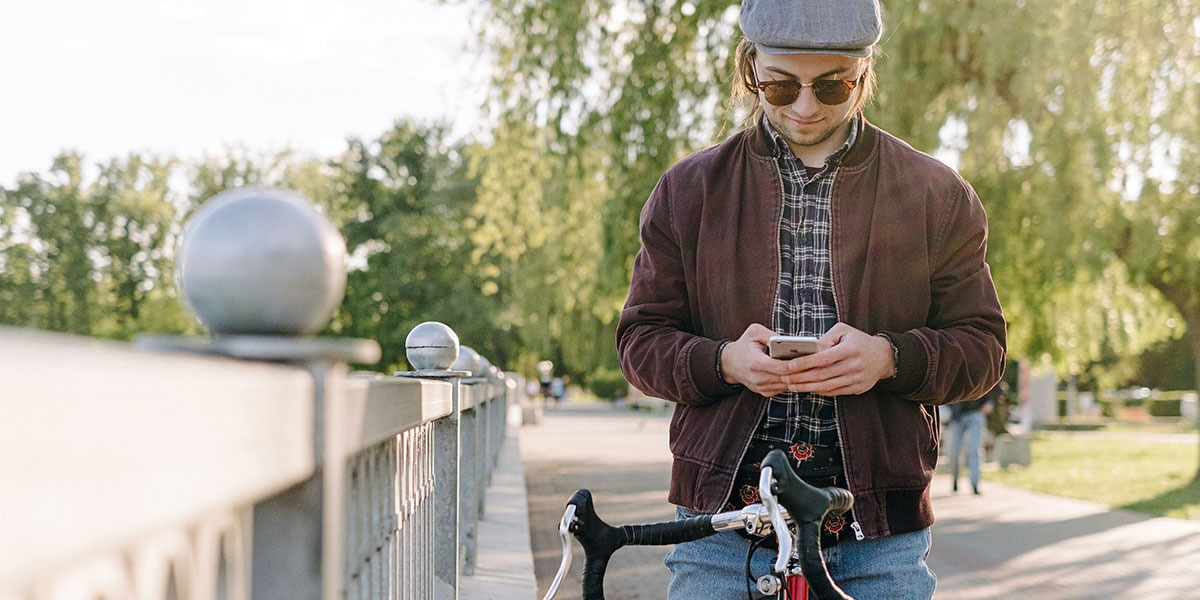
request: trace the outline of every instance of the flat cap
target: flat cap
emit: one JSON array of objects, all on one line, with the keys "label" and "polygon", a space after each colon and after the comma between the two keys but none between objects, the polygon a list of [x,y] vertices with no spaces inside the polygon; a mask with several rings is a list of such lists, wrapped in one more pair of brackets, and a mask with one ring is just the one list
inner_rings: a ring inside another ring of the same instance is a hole
[{"label": "flat cap", "polygon": [[746,39],[754,43],[758,51],[768,54],[835,54],[856,57],[868,57],[881,36],[882,28],[878,0],[743,0],[740,15],[740,24]]}]

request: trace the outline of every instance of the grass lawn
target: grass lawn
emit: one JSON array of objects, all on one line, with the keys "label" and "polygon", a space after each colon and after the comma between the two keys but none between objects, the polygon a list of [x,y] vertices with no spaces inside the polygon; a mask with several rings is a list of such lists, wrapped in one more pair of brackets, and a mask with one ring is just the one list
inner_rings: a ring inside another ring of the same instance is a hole
[{"label": "grass lawn", "polygon": [[1024,470],[1018,467],[986,474],[985,478],[1009,486],[1100,503],[1149,515],[1200,520],[1200,483],[1191,481],[1197,467],[1197,442],[1194,436],[1186,436],[1179,442],[1165,442],[1099,439],[1088,439],[1086,435],[1034,434],[1032,448],[1032,465]]}]

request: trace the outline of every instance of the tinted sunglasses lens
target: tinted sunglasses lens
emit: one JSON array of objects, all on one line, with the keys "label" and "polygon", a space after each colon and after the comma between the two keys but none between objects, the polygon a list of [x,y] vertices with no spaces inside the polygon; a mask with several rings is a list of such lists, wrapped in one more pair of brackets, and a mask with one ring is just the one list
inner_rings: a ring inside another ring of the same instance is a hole
[{"label": "tinted sunglasses lens", "polygon": [[[838,105],[848,101],[853,87],[844,81],[838,81],[820,80],[812,84],[815,97],[820,102],[827,105]],[[771,105],[784,106],[794,103],[801,93],[803,86],[797,82],[789,81],[762,83],[765,98]]]},{"label": "tinted sunglasses lens", "polygon": [[828,105],[838,105],[846,102],[849,98],[852,88],[843,81],[818,81],[813,83],[814,94],[819,102]]},{"label": "tinted sunglasses lens", "polygon": [[765,86],[764,93],[765,98],[770,104],[778,106],[784,106],[792,104],[799,97],[802,87],[798,84],[794,82],[773,82]]}]

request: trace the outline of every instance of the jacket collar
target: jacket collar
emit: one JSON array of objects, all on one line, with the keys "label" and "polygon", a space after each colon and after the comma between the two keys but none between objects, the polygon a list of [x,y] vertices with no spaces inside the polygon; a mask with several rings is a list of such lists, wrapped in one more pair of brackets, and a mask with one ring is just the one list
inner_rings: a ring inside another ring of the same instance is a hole
[{"label": "jacket collar", "polygon": [[[842,159],[841,166],[846,167],[852,167],[861,164],[870,154],[874,146],[877,135],[877,129],[866,120],[865,116],[860,113],[857,120],[858,124],[857,136],[855,142]],[[756,125],[748,130],[748,143],[752,152],[758,155],[769,158],[773,157],[773,141],[765,126],[765,119],[759,119]]]}]

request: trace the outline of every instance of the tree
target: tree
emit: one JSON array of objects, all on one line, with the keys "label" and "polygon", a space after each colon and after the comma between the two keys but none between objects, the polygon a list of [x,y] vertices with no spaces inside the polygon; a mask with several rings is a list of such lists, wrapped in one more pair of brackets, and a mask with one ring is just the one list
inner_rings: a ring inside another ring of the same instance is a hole
[{"label": "tree", "polygon": [[99,283],[100,305],[106,317],[94,333],[103,337],[127,339],[142,331],[169,332],[191,331],[194,326],[182,311],[174,281],[174,249],[178,233],[178,208],[171,200],[169,182],[178,165],[174,159],[148,160],[135,154],[124,160],[115,159],[101,165],[97,181],[90,187],[89,200],[97,264],[103,274]]},{"label": "tree", "polygon": [[330,328],[339,334],[376,339],[383,349],[378,368],[392,370],[405,364],[405,343],[408,332],[421,321],[436,320],[453,327],[463,344],[471,346],[500,367],[508,364],[514,351],[513,335],[495,323],[502,310],[502,299],[486,286],[484,265],[472,260],[474,249],[469,235],[478,182],[470,175],[464,146],[448,142],[445,127],[399,122],[374,141],[350,140],[346,151],[330,163],[334,211],[353,260],[346,296]]},{"label": "tree", "polygon": [[[1128,151],[1146,152],[1150,124],[1145,118],[1157,95],[1144,76],[1179,55],[1159,42],[1174,21],[1194,22],[1196,6],[1187,2],[1068,2],[1051,5],[1021,2],[888,2],[885,20],[901,24],[885,46],[880,72],[882,84],[874,120],[921,148],[949,147],[958,154],[960,171],[973,183],[988,210],[991,228],[990,261],[1010,325],[1010,349],[1015,356],[1050,357],[1062,376],[1078,375],[1095,362],[1116,356],[1135,356],[1159,340],[1180,334],[1175,311],[1118,253],[1126,206],[1124,174],[1129,170]],[[1176,31],[1182,44],[1195,43],[1196,32]]]},{"label": "tree", "polygon": [[82,156],[75,154],[63,154],[55,158],[48,178],[26,173],[20,177],[16,187],[5,194],[8,209],[14,211],[24,223],[23,229],[14,232],[26,242],[17,246],[18,259],[28,271],[28,280],[24,274],[17,275],[17,281],[26,280],[31,284],[32,321],[20,324],[90,336],[94,328],[93,317],[97,302],[94,269],[89,253],[94,244],[82,171]]},{"label": "tree", "polygon": [[0,226],[4,234],[0,249],[0,323],[126,340],[137,331],[185,331],[190,326],[174,298],[171,264],[175,217],[167,186],[175,163],[166,159],[148,159],[135,155],[98,166],[99,174],[93,182],[85,181],[83,155],[67,152],[55,158],[48,175],[22,174],[14,188],[0,191]]},{"label": "tree", "polygon": [[615,326],[638,246],[637,223],[641,205],[665,168],[688,152],[709,143],[728,116],[717,108],[723,95],[719,83],[727,69],[730,34],[729,2],[667,4],[655,2],[597,3],[578,0],[548,3],[529,0],[499,0],[483,3],[486,49],[497,58],[490,109],[496,123],[492,144],[476,155],[481,181],[477,242],[481,257],[496,264],[495,286],[511,301],[505,323],[520,326],[525,346],[574,373],[585,374],[616,367]]},{"label": "tree", "polygon": [[[1130,126],[1118,130],[1120,166],[1113,175],[1127,194],[1116,211],[1119,233],[1116,250],[1135,278],[1157,290],[1182,315],[1198,376],[1200,372],[1200,202],[1200,98],[1200,7],[1195,2],[1181,1],[1156,4],[1162,18],[1112,22],[1112,31],[1136,37],[1139,43],[1123,50],[1110,67],[1114,79],[1137,78],[1129,92],[1115,86],[1110,102],[1119,106],[1141,106]],[[1200,466],[1194,477],[1200,482]]]}]

